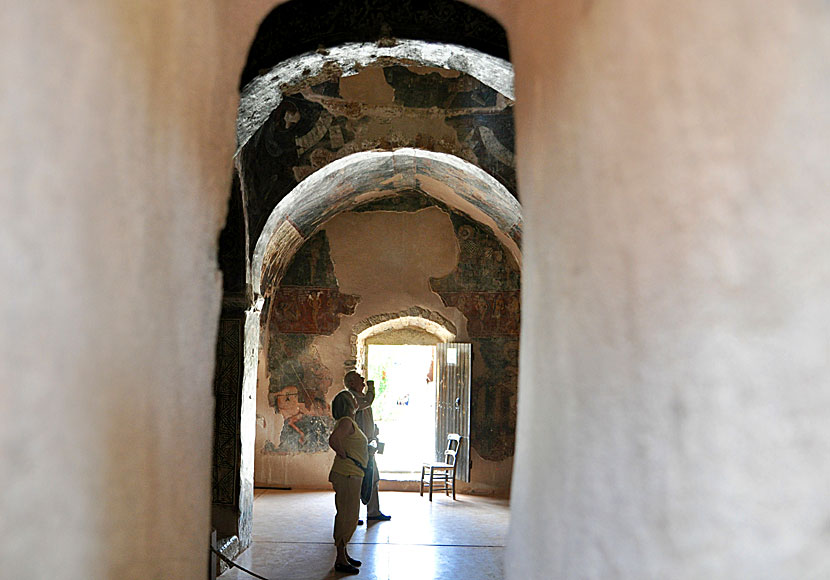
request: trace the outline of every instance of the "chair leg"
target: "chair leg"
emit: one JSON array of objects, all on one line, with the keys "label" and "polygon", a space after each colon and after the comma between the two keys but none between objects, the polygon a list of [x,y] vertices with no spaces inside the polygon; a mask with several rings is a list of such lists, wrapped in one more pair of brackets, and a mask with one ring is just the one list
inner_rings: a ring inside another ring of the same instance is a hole
[{"label": "chair leg", "polygon": [[455,485],[456,487],[455,466],[452,471],[452,495],[454,502],[456,499],[456,490]]},{"label": "chair leg", "polygon": [[434,476],[434,469],[430,469],[430,473],[429,492],[429,501],[431,502],[433,498]]},{"label": "chair leg", "polygon": [[423,497],[423,488],[425,471],[425,467],[423,466],[422,466],[420,482],[419,483],[419,492],[421,497]]}]

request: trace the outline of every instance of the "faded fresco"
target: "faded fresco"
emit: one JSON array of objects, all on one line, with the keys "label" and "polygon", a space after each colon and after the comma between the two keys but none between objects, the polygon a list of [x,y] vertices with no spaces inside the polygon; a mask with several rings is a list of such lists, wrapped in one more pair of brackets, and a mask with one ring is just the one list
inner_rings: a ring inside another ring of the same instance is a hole
[{"label": "faded fresco", "polygon": [[328,439],[333,423],[325,396],[332,383],[331,373],[320,361],[318,352],[312,344],[314,337],[309,335],[291,335],[279,333],[272,333],[269,345],[269,369],[270,373],[269,404],[284,420],[278,446],[271,442],[266,442],[265,451],[275,453],[311,453],[327,450]]},{"label": "faded fresco", "polygon": [[274,293],[272,315],[276,331],[282,333],[324,335],[331,335],[340,325],[340,316],[352,314],[357,304],[357,296],[341,294],[337,288],[301,287],[283,287]]},{"label": "faded fresco", "polygon": [[509,337],[518,337],[520,329],[520,291],[498,292],[482,292],[465,290],[457,292],[440,292],[444,305],[457,308],[466,316],[468,335],[472,338]]},{"label": "faded fresco", "polygon": [[516,420],[516,397],[518,385],[518,353],[520,322],[520,270],[489,229],[454,211],[451,216],[460,248],[459,262],[455,271],[442,278],[431,278],[430,287],[438,293],[445,305],[458,308],[467,320],[467,332],[473,347],[474,356],[471,397],[471,440],[473,448],[485,459],[497,461],[513,455]]},{"label": "faded fresco", "polygon": [[279,442],[266,441],[263,451],[267,453],[286,454],[319,452],[328,450],[328,439],[333,422],[325,396],[332,384],[332,373],[322,362],[313,342],[318,335],[330,335],[338,328],[341,316],[353,313],[360,297],[339,292],[325,232],[321,231],[310,239],[296,254],[283,279],[283,285],[271,296],[268,335],[269,406],[283,418],[283,425]]},{"label": "faded fresco", "polygon": [[455,271],[442,278],[431,278],[430,283],[431,288],[440,294],[444,292],[516,292],[520,290],[520,271],[510,255],[499,242],[489,229],[459,213],[453,211],[451,218],[460,249],[459,262]]},{"label": "faded fresco", "polygon": [[[326,79],[309,86],[287,89],[283,99],[266,122],[252,137],[241,152],[246,192],[256,192],[256,197],[248,200],[252,239],[257,239],[270,212],[282,198],[307,176],[331,162],[356,152],[375,149],[392,150],[403,147],[413,147],[455,155],[483,168],[512,192],[516,191],[513,108],[513,102],[470,76],[453,71],[392,65],[381,68],[382,74],[370,75],[373,95],[388,93],[388,102],[366,103],[356,94],[343,91],[344,79]],[[308,236],[319,221],[300,218],[296,220],[303,236]]]},{"label": "faded fresco", "polygon": [[281,282],[281,286],[337,288],[338,284],[334,271],[334,266],[330,257],[330,249],[326,233],[322,231],[307,240],[295,255]]},{"label": "faded fresco", "polygon": [[496,337],[473,340],[474,359],[478,357],[483,363],[483,372],[478,370],[474,360],[471,399],[471,439],[476,450],[483,458],[496,461],[513,455],[515,440],[518,376],[518,358],[519,342],[518,338]]}]

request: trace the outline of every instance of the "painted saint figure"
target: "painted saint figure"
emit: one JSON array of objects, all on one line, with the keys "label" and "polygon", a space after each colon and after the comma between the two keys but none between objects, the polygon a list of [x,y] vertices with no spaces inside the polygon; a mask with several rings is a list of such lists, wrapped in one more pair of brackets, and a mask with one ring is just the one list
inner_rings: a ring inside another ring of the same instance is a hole
[{"label": "painted saint figure", "polygon": [[284,423],[277,452],[286,453],[311,452],[322,451],[327,448],[327,435],[331,421],[327,416],[327,407],[324,400],[312,397],[309,393],[305,393],[305,402],[301,401],[301,395],[298,387],[290,384],[274,395],[277,412],[284,417]]}]

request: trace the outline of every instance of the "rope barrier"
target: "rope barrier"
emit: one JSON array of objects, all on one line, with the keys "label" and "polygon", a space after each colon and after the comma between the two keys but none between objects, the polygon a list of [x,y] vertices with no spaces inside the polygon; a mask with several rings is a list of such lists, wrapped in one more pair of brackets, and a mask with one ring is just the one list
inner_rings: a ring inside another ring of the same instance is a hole
[{"label": "rope barrier", "polygon": [[215,554],[223,561],[230,566],[238,568],[244,572],[252,576],[261,580],[270,580],[240,566],[228,558],[211,545],[210,550]]}]

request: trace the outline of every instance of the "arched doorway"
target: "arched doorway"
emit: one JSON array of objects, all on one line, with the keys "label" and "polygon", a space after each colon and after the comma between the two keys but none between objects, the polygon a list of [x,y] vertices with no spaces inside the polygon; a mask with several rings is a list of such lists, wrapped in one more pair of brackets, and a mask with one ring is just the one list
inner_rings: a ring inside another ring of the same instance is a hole
[{"label": "arched doorway", "polygon": [[[331,235],[324,227],[344,212],[353,215],[340,221],[374,219],[380,214],[409,213],[440,218],[458,253],[469,257],[480,225],[484,236],[494,237],[488,255],[508,264],[516,283],[521,262],[521,217],[516,195],[512,124],[512,68],[498,57],[457,46],[396,40],[354,46],[335,43],[313,55],[271,63],[245,87],[238,125],[239,148],[236,161],[250,263],[243,292],[235,299],[246,315],[239,319],[245,329],[241,397],[244,402],[239,419],[239,536],[249,534],[249,498],[254,480],[264,473],[300,473],[306,485],[321,480],[322,469],[302,455],[322,453],[319,434],[325,428],[325,392],[339,388],[343,370],[351,359],[345,351],[336,362],[339,320],[369,302],[350,303],[360,294],[338,290],[337,275],[322,282],[309,271],[285,281],[298,253],[311,242],[322,249],[328,242],[314,237]],[[498,289],[467,288],[450,265],[433,275],[440,287],[425,287],[433,308],[445,309],[460,324],[471,318],[478,334],[487,312],[518,315],[518,285]],[[485,402],[506,401],[507,413],[515,415],[515,395],[500,396],[499,377],[489,376]],[[383,131],[361,119],[379,119],[391,107],[401,111]],[[287,325],[291,316],[305,316],[300,305],[314,312],[314,324]],[[492,458],[503,463],[513,454],[511,437]],[[507,341],[518,345],[518,324],[506,325]],[[282,463],[277,467],[254,467],[264,456]],[[341,311],[317,317],[324,303]],[[309,422],[319,423],[315,436],[307,427]],[[499,345],[482,360],[506,349]],[[333,262],[343,269],[349,257]],[[310,371],[296,380],[296,370]],[[294,373],[293,384],[282,378]],[[509,482],[509,470],[501,482]]]},{"label": "arched doorway", "polygon": [[354,325],[352,336],[357,370],[376,384],[376,396],[373,409],[384,451],[376,460],[383,480],[412,481],[417,480],[420,463],[434,460],[436,429],[435,344],[454,341],[457,332],[453,323],[437,313],[414,307],[403,312],[378,315]]},{"label": "arched doorway", "polygon": [[[316,401],[329,400],[342,386],[342,373],[353,368],[364,369],[371,337],[396,328],[415,327],[449,341],[455,336],[472,341],[477,355],[474,426],[479,425],[477,470],[493,462],[509,462],[512,438],[511,406],[515,400],[518,333],[520,266],[492,228],[420,191],[410,190],[367,197],[359,187],[340,200],[341,210],[323,222],[307,240],[294,236],[298,249],[291,254],[286,243],[257,244],[265,248],[260,286],[265,296],[261,334],[262,353],[257,400],[257,481],[272,486],[326,486],[324,476],[329,461],[323,439],[312,434],[312,423],[323,425],[326,410]],[[280,396],[300,392],[302,418],[293,409],[279,408]],[[292,210],[280,207],[273,213],[289,226],[303,221],[290,215]],[[326,189],[315,188],[320,206],[330,211]],[[479,486],[505,485],[491,479],[478,478]],[[360,185],[359,176],[353,176],[352,185]],[[406,151],[394,154],[405,159]],[[500,223],[513,222],[500,216]]]}]

